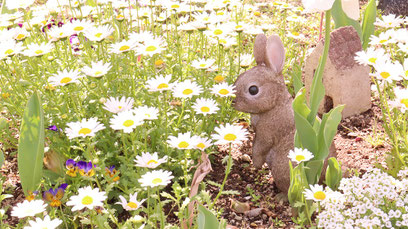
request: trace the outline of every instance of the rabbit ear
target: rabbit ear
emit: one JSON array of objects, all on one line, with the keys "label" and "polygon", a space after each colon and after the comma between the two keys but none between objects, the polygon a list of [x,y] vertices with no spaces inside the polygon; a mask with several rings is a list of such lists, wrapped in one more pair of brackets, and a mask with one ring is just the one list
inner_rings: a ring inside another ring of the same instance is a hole
[{"label": "rabbit ear", "polygon": [[272,35],[267,39],[265,53],[265,63],[266,65],[277,73],[281,72],[283,68],[285,59],[285,52],[282,41],[281,40],[278,35]]},{"label": "rabbit ear", "polygon": [[267,40],[267,37],[263,34],[258,34],[256,37],[254,45],[254,55],[257,65],[265,64],[266,59],[265,56],[265,52]]}]

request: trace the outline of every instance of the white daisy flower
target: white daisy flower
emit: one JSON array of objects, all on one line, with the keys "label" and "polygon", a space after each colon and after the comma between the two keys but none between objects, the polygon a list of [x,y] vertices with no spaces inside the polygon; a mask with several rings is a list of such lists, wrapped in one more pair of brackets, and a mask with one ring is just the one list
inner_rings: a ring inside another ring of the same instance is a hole
[{"label": "white daisy flower", "polygon": [[[254,62],[254,58],[252,54],[242,54],[239,59],[240,63],[239,63],[241,67],[246,68],[247,68]],[[238,63],[238,60],[237,61]]]},{"label": "white daisy flower", "polygon": [[6,4],[7,9],[11,10],[18,9],[25,9],[30,6],[34,3],[34,0],[14,0],[12,1],[2,2]]},{"label": "white daisy flower", "polygon": [[145,153],[143,151],[141,156],[136,156],[136,160],[133,160],[136,162],[136,166],[138,167],[155,168],[159,166],[161,164],[166,162],[167,160],[167,156],[163,156],[165,157],[159,159],[158,157],[158,153],[157,152],[153,153],[155,154]]},{"label": "white daisy flower", "polygon": [[140,44],[136,49],[137,55],[144,55],[153,56],[154,54],[158,54],[165,50],[163,41],[161,38],[157,38],[147,41],[145,41],[144,44]]},{"label": "white daisy flower", "polygon": [[136,45],[137,44],[133,41],[129,40],[123,40],[123,41],[116,43],[111,44],[109,50],[110,53],[120,54],[121,53],[130,51],[135,49]]},{"label": "white daisy flower", "polygon": [[79,122],[71,122],[67,123],[68,127],[64,130],[69,139],[72,139],[78,137],[84,137],[91,136],[91,137],[95,136],[96,132],[105,129],[104,125],[97,120],[97,118],[90,118],[89,120],[85,119],[83,119]]},{"label": "white daisy flower", "polygon": [[194,146],[194,140],[191,136],[191,133],[189,132],[185,132],[187,133],[179,133],[177,137],[173,136],[169,136],[169,138],[167,141],[167,143],[171,146],[175,148],[182,149],[192,149]]},{"label": "white daisy flower", "polygon": [[199,114],[204,114],[202,115],[212,114],[216,113],[219,109],[215,101],[211,99],[202,98],[198,98],[195,102],[192,107],[198,115]]},{"label": "white daisy flower", "polygon": [[317,202],[325,200],[327,195],[326,191],[323,190],[323,186],[319,185],[320,184],[316,184],[314,185],[310,185],[310,189],[305,189],[305,191],[303,193],[306,199],[310,200],[319,201]]},{"label": "white daisy flower", "polygon": [[193,146],[194,148],[202,151],[209,147],[213,145],[212,141],[208,138],[205,137],[193,136],[193,142],[194,142]]},{"label": "white daisy flower", "polygon": [[203,58],[196,60],[192,61],[191,66],[198,69],[206,69],[212,66],[215,62],[215,60],[213,59],[207,59],[207,60],[204,58]]},{"label": "white daisy flower", "polygon": [[362,50],[363,51],[356,52],[356,56],[353,58],[361,65],[374,65],[377,61],[379,62],[389,59],[389,55],[385,53],[385,50],[381,48],[377,49],[376,49],[372,47],[368,47],[366,51]]},{"label": "white daisy flower", "polygon": [[403,112],[406,112],[404,111],[408,110],[408,89],[405,89],[395,88],[394,91],[396,97],[395,100],[391,101],[389,101],[390,106],[395,107],[399,109]]},{"label": "white daisy flower", "polygon": [[375,23],[374,24],[374,25],[386,28],[390,28],[397,27],[404,22],[404,20],[398,16],[397,18],[396,15],[392,14],[387,14],[389,15],[383,15],[382,18],[383,19],[377,18]]},{"label": "white daisy flower", "polygon": [[394,38],[393,40],[390,33],[388,32],[383,32],[378,35],[379,36],[371,35],[369,44],[373,46],[378,45],[385,45],[395,43],[395,42]]},{"label": "white daisy flower", "polygon": [[247,140],[248,131],[241,126],[239,125],[232,125],[228,123],[227,124],[219,126],[214,129],[216,133],[212,135],[212,139],[216,140],[215,144],[221,144],[236,143],[238,142]]},{"label": "white daisy flower", "polygon": [[174,97],[183,98],[190,98],[195,95],[199,95],[202,91],[202,87],[196,84],[196,83],[189,80],[186,80],[182,82],[176,83],[172,91],[173,91],[173,93]]},{"label": "white daisy flower", "polygon": [[134,99],[129,97],[128,98],[124,97],[120,98],[109,98],[104,104],[103,108],[108,111],[114,113],[118,113],[124,111],[130,110],[133,107]]},{"label": "white daisy flower", "polygon": [[18,41],[22,41],[23,40],[27,37],[29,36],[29,32],[24,28],[17,27],[12,30],[14,33],[13,38]]},{"label": "white daisy flower", "polygon": [[93,77],[97,78],[102,76],[106,74],[112,67],[110,64],[111,63],[103,63],[102,59],[101,61],[95,62],[91,62],[91,67],[85,66],[83,67],[82,72],[87,75]]},{"label": "white daisy flower", "polygon": [[52,220],[51,220],[49,215],[47,215],[43,218],[45,219],[42,219],[38,217],[34,220],[36,221],[30,220],[29,222],[30,226],[27,226],[23,228],[25,229],[56,229],[62,222],[63,221],[57,218]]},{"label": "white daisy flower", "polygon": [[138,193],[136,192],[132,195],[133,194],[129,194],[129,203],[121,194],[119,197],[121,201],[120,202],[116,202],[116,204],[118,204],[122,205],[123,208],[128,211],[135,210],[136,210],[141,207],[142,203],[147,199],[140,200],[142,201],[137,201],[137,197]]},{"label": "white daisy flower", "polygon": [[137,107],[132,110],[135,114],[140,116],[145,120],[151,120],[158,119],[159,110],[157,108],[153,107],[143,106],[139,106],[141,107]]},{"label": "white daisy flower", "polygon": [[100,26],[90,27],[85,30],[84,32],[84,36],[89,39],[89,40],[98,42],[101,41],[106,38],[114,32],[114,29],[109,25],[102,25]]},{"label": "white daisy flower", "polygon": [[69,29],[72,35],[73,34],[78,34],[85,31],[93,25],[93,23],[89,21],[83,20],[75,20],[66,24],[69,25]]},{"label": "white daisy flower", "polygon": [[64,86],[68,84],[74,83],[78,83],[80,78],[84,77],[84,75],[81,75],[80,72],[79,72],[75,70],[71,70],[67,71],[65,68],[63,71],[59,71],[51,77],[48,78],[48,82],[52,85],[55,86]]},{"label": "white daisy flower", "polygon": [[45,211],[47,206],[44,202],[43,200],[33,200],[31,201],[25,200],[21,203],[16,203],[18,204],[14,207],[13,208],[11,212],[11,216],[22,218],[30,216],[34,216]]},{"label": "white daisy flower", "polygon": [[138,126],[139,126],[143,124],[143,117],[139,115],[135,115],[132,111],[123,111],[113,116],[110,121],[110,125],[112,129],[117,130],[123,130],[125,134],[126,133],[130,133]]},{"label": "white daisy flower", "polygon": [[399,50],[405,53],[406,54],[408,54],[408,44],[398,43]]},{"label": "white daisy flower", "polygon": [[67,202],[67,206],[73,206],[72,211],[76,211],[81,210],[85,208],[92,209],[95,207],[101,207],[103,206],[103,202],[107,197],[105,192],[101,190],[100,192],[98,188],[93,189],[93,188],[89,186],[87,187],[78,189],[78,195],[74,195],[70,197],[69,201]]},{"label": "white daisy flower", "polygon": [[406,79],[408,79],[408,58],[405,58],[403,65],[403,77]]},{"label": "white daisy flower", "polygon": [[232,26],[229,24],[217,24],[219,25],[210,24],[210,25],[207,31],[203,32],[208,36],[213,37],[225,37],[228,35],[233,35],[234,31],[234,26]]},{"label": "white daisy flower", "polygon": [[288,156],[291,160],[297,163],[299,163],[303,161],[308,161],[314,157],[314,155],[309,151],[307,149],[295,148],[294,150],[290,150]]},{"label": "white daisy flower", "polygon": [[171,172],[162,170],[156,170],[154,171],[148,172],[145,174],[138,180],[142,187],[149,187],[164,186],[168,185],[174,177]]},{"label": "white daisy flower", "polygon": [[399,63],[393,63],[390,61],[386,61],[382,62],[378,62],[374,65],[375,71],[373,75],[379,79],[384,80],[390,83],[393,81],[397,81],[401,80],[404,74],[402,65]]},{"label": "white daisy flower", "polygon": [[146,81],[147,87],[150,92],[170,90],[173,86],[172,82],[171,84],[170,82],[172,78],[172,76],[171,75],[168,75],[164,76],[157,76],[156,78]]},{"label": "white daisy flower", "polygon": [[53,51],[54,47],[55,46],[51,43],[47,43],[43,42],[44,43],[38,44],[32,43],[27,45],[27,49],[23,51],[23,55],[31,57],[36,56],[41,56],[50,52]]},{"label": "white daisy flower", "polygon": [[67,24],[65,24],[61,27],[53,27],[49,30],[47,32],[48,36],[52,38],[49,40],[55,41],[68,37],[72,34],[71,33],[67,28]]},{"label": "white daisy flower", "polygon": [[228,85],[228,83],[224,82],[223,83],[217,84],[214,85],[212,89],[211,87],[211,92],[215,95],[222,97],[225,97],[234,96],[235,90],[235,86],[232,85]]},{"label": "white daisy flower", "polygon": [[16,41],[14,40],[7,40],[3,41],[0,41],[0,60],[6,58],[4,57],[11,56],[17,54],[22,53],[23,49],[24,49],[21,42],[16,43]]},{"label": "white daisy flower", "polygon": [[[148,31],[142,31],[138,32],[133,32],[130,34],[129,35],[129,40],[130,40],[136,43],[143,43],[147,42],[151,40],[154,40],[155,38],[152,32]],[[149,15],[150,17],[150,12]]]}]

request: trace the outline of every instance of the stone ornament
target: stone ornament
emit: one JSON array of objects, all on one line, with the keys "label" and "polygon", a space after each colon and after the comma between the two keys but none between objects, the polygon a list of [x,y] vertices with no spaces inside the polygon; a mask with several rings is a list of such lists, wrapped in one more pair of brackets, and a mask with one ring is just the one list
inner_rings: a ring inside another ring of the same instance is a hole
[{"label": "stone ornament", "polygon": [[[331,35],[329,52],[323,76],[323,82],[325,89],[325,97],[319,108],[319,114],[325,113],[331,110],[332,108],[342,104],[346,105],[342,113],[342,119],[365,112],[371,108],[371,89],[370,87],[371,79],[369,75],[370,70],[369,66],[363,66],[358,64],[354,59],[355,53],[362,50],[361,41],[355,29],[351,25],[334,30]],[[324,42],[322,39],[306,59],[304,80],[308,97],[310,94],[310,89],[316,69],[318,65],[320,56],[323,54]]]}]

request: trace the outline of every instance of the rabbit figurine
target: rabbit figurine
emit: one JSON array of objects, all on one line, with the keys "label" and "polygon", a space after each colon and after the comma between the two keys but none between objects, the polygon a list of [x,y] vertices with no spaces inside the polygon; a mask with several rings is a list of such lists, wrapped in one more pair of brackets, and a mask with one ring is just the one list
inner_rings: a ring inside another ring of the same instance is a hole
[{"label": "rabbit figurine", "polygon": [[256,38],[254,46],[254,55],[257,66],[239,75],[235,83],[236,91],[236,97],[234,101],[234,106],[236,110],[251,114],[251,122],[255,131],[255,136],[252,149],[252,159],[255,167],[260,168],[266,161],[270,169],[276,185],[282,191],[286,193],[289,189],[290,179],[288,152],[294,148],[295,125],[292,104],[293,100],[287,89],[283,78],[281,74],[284,64],[285,56],[285,51],[281,40],[278,35],[273,35],[268,38],[263,34],[259,34]]}]

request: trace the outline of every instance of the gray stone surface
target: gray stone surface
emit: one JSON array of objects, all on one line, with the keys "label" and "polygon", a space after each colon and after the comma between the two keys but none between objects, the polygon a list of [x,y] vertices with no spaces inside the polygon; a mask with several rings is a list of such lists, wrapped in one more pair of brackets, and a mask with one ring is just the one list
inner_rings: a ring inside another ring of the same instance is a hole
[{"label": "gray stone surface", "polygon": [[[371,80],[369,74],[369,67],[360,65],[354,60],[355,53],[362,50],[361,42],[357,33],[353,27],[343,27],[333,31],[331,35],[330,47],[325,69],[323,75],[323,81],[326,91],[326,95],[319,109],[320,114],[327,112],[332,108],[342,104],[346,105],[342,113],[344,118],[364,112],[371,108],[371,93],[370,84]],[[305,85],[308,97],[310,94],[310,89],[315,71],[318,65],[320,56],[323,52],[324,44],[323,39],[306,58],[305,73]]]}]

